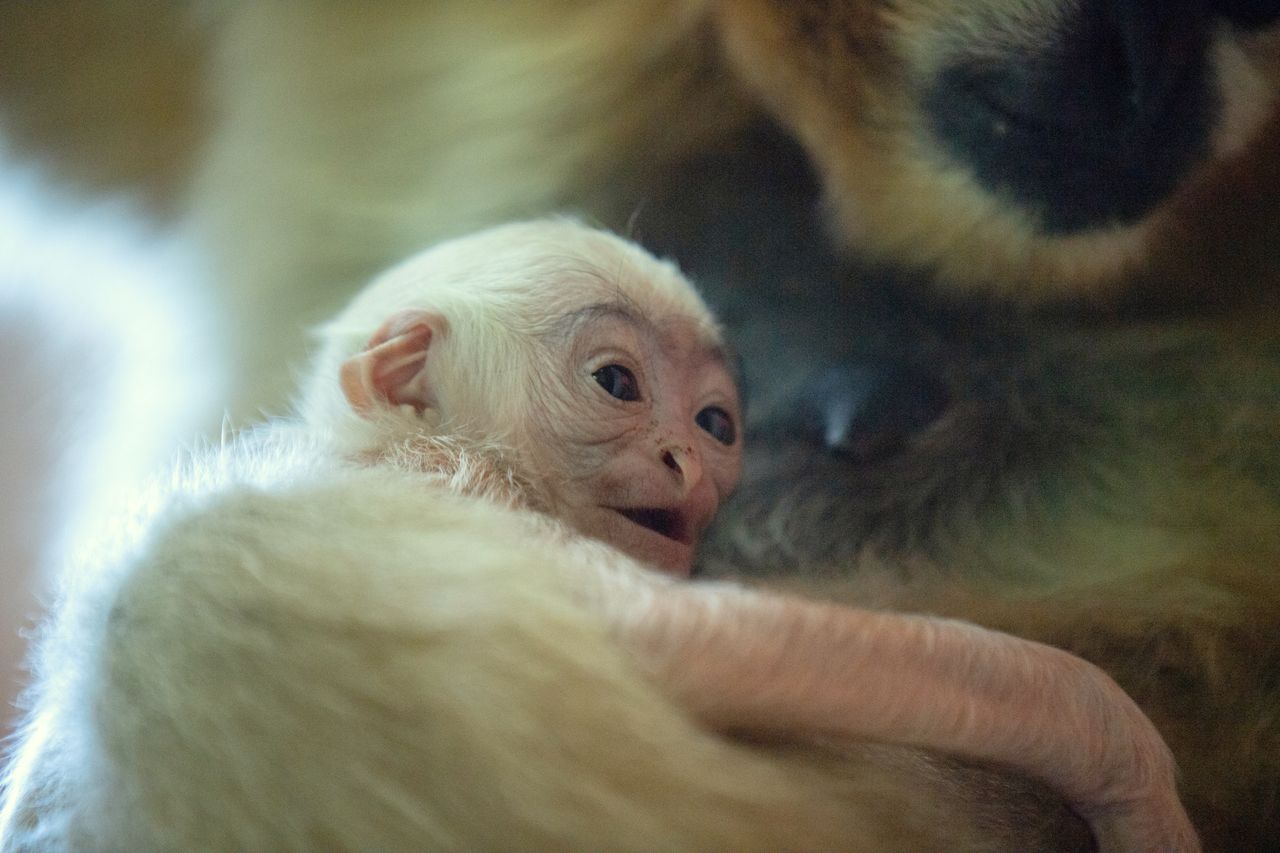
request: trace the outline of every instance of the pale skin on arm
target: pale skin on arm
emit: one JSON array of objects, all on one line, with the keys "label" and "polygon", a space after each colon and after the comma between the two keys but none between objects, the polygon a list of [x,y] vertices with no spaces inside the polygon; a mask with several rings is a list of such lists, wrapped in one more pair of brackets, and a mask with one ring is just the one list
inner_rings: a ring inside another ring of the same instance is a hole
[{"label": "pale skin on arm", "polygon": [[1126,694],[1098,668],[1061,650],[960,622],[920,616],[865,611],[737,589],[693,584],[660,589],[649,612],[627,614],[620,604],[613,610],[627,645],[684,704],[709,723],[724,730],[804,731],[914,745],[1013,767],[1056,788],[1090,824],[1102,850],[1198,851],[1197,836],[1178,798],[1173,760],[1157,730]]},{"label": "pale skin on arm", "polygon": [[[1060,650],[959,622],[829,605],[723,585],[674,583],[588,545],[584,559],[569,560],[569,583],[579,586],[584,603],[599,609],[646,671],[684,706],[714,728],[870,739],[932,749],[1015,768],[1054,787],[1088,820],[1103,850],[1198,851],[1197,837],[1177,798],[1173,761],[1157,731],[1121,689],[1097,668]],[[669,318],[656,325],[629,306],[593,305],[553,357],[566,357],[580,386],[538,386],[551,400],[525,399],[542,477],[555,475],[560,519],[571,528],[678,576],[687,576],[698,537],[736,481],[740,464],[737,393],[718,349],[700,338],[699,318]],[[350,407],[365,414],[381,406],[432,407],[431,350],[444,336],[446,318],[430,312],[405,311],[387,318],[363,350],[342,364],[339,379]],[[540,365],[545,375],[560,375],[559,365]]]}]

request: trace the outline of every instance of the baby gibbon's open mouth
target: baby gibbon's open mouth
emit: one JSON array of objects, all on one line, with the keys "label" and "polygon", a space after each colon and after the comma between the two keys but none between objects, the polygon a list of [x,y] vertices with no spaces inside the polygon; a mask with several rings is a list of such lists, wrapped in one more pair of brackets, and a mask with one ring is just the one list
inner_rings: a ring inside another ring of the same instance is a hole
[{"label": "baby gibbon's open mouth", "polygon": [[686,544],[688,540],[687,527],[683,513],[677,510],[656,508],[614,508],[614,510],[634,523],[670,539]]}]

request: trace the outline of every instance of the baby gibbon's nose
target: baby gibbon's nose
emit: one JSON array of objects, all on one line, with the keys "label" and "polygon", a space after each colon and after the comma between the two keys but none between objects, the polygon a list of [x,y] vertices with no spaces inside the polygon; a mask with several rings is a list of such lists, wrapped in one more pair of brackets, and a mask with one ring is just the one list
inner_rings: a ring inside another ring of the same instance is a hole
[{"label": "baby gibbon's nose", "polygon": [[681,484],[686,494],[701,481],[703,474],[702,464],[696,451],[690,447],[678,444],[670,444],[663,447],[660,451],[663,464],[680,478]]}]

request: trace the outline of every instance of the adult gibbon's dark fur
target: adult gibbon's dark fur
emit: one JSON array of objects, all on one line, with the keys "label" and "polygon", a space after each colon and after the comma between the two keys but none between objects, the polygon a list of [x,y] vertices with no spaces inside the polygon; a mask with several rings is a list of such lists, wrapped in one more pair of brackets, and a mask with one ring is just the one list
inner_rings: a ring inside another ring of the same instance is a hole
[{"label": "adult gibbon's dark fur", "polygon": [[1276,3],[1191,0],[1162,4],[1097,0],[810,0],[513,0],[498,10],[460,0],[352,6],[298,2],[224,5],[211,21],[213,124],[194,179],[192,223],[208,241],[243,318],[237,329],[246,387],[239,404],[280,404],[286,365],[303,338],[261,324],[282,314],[317,319],[372,271],[429,239],[549,208],[578,208],[679,259],[720,307],[742,349],[756,439],[743,488],[716,533],[706,560],[707,574],[749,574],[836,598],[952,614],[1060,645],[1103,665],[1159,725],[1183,768],[1185,801],[1208,849],[1259,849],[1280,836],[1280,300],[1274,253],[1280,231],[1280,41]]}]

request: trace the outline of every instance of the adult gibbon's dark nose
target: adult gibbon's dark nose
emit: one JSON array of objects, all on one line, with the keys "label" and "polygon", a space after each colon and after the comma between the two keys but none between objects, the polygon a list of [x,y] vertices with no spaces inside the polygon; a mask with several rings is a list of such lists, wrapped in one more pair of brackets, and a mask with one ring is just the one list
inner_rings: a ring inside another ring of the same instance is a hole
[{"label": "adult gibbon's dark nose", "polygon": [[981,185],[1024,206],[1049,233],[1068,233],[1138,220],[1175,189],[1188,172],[1204,158],[1219,110],[1209,52],[1211,34],[1231,4],[1242,21],[1264,19],[1263,3],[1226,2],[1216,11],[1204,0],[1085,0],[1068,16],[1035,38],[1015,33],[998,40],[1004,53],[959,56],[936,77],[924,99],[934,135],[953,158],[970,168]]}]

